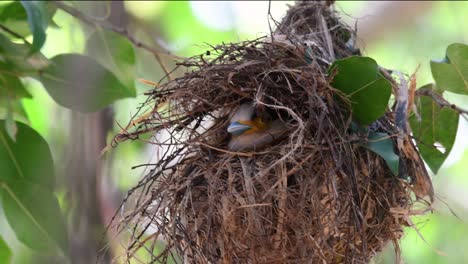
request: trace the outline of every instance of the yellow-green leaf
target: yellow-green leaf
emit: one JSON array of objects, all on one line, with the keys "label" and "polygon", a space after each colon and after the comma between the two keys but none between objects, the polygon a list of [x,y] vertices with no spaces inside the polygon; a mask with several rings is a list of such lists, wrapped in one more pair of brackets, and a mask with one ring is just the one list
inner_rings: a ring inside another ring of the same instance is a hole
[{"label": "yellow-green leaf", "polygon": [[8,246],[1,236],[0,237],[0,264],[7,264],[11,263],[11,256],[12,256],[10,248]]},{"label": "yellow-green leaf", "polygon": [[448,46],[446,53],[446,58],[442,62],[430,61],[431,69],[433,77],[436,83],[438,89],[445,90],[455,93],[461,94],[468,95],[468,45],[456,43]]}]

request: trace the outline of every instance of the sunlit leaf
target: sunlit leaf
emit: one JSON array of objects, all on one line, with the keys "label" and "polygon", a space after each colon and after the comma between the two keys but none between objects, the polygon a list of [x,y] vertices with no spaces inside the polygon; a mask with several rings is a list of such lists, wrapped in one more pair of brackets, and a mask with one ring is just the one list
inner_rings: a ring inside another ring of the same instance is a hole
[{"label": "sunlit leaf", "polygon": [[368,125],[380,117],[385,113],[391,93],[391,83],[387,80],[379,73],[377,63],[372,58],[356,56],[335,61],[329,70],[329,74],[337,72],[332,81],[332,86],[343,92],[351,102],[352,112],[354,118],[362,125]]},{"label": "sunlit leaf", "polygon": [[438,89],[446,90],[455,93],[468,95],[468,45],[456,43],[448,46],[445,60],[441,62],[431,61],[431,69],[433,77],[436,83]]},{"label": "sunlit leaf", "polygon": [[67,240],[67,232],[64,218],[62,214],[57,200],[52,191],[41,188],[39,185],[21,180],[1,183],[1,201],[5,216],[19,241],[31,248],[36,250],[50,252],[59,248],[64,252],[68,251]]},{"label": "sunlit leaf", "polygon": [[0,182],[9,182],[18,180],[22,180],[35,183],[47,190],[52,190],[54,185],[54,168],[51,153],[47,143],[38,133],[28,126],[20,122],[16,122],[17,131],[16,136],[16,141],[13,141],[7,134],[7,125],[5,120],[0,120]]},{"label": "sunlit leaf", "polygon": [[[453,146],[457,131],[459,115],[457,112],[449,108],[442,108],[429,97],[425,96],[417,97],[416,103],[418,112],[421,118],[420,122],[414,114],[410,118],[410,124],[418,147],[423,158],[434,173],[438,173],[437,172],[449,154]],[[429,86],[424,86],[421,88],[429,88]]]},{"label": "sunlit leaf", "polygon": [[394,174],[395,176],[398,175],[399,165],[399,157],[395,154],[394,149],[393,143],[389,135],[385,133],[374,132],[369,134],[368,139],[367,145],[364,146],[371,150],[383,158],[388,166]]},{"label": "sunlit leaf", "polygon": [[47,91],[54,100],[61,105],[77,111],[86,112],[91,112],[99,110],[107,106],[117,100],[123,98],[135,96],[135,91],[126,87],[116,78],[114,74],[102,66],[90,57],[78,54],[61,54],[52,58],[49,66],[41,72],[40,79]]},{"label": "sunlit leaf", "polygon": [[86,53],[115,74],[117,78],[129,88],[134,90],[135,68],[135,54],[133,46],[129,40],[116,33],[105,30],[96,30],[88,39],[86,43]]},{"label": "sunlit leaf", "polygon": [[46,30],[48,25],[49,17],[48,11],[47,9],[47,5],[45,1],[20,1],[26,11],[28,18],[28,24],[30,29],[33,34],[33,41],[30,53],[34,53],[40,50],[45,42],[46,38]]},{"label": "sunlit leaf", "polygon": [[11,263],[11,256],[12,256],[10,248],[8,246],[1,236],[0,237],[0,264],[7,264]]}]

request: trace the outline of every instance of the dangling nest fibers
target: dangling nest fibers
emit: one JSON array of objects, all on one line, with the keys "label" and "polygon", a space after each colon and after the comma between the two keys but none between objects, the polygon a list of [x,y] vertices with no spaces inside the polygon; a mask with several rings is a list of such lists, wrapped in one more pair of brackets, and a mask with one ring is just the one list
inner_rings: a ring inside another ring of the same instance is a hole
[{"label": "dangling nest fibers", "polygon": [[[335,59],[351,56],[355,50],[346,44],[354,32],[339,22],[335,13],[328,4],[320,2],[301,2],[292,7],[270,38],[213,47],[207,54],[191,58],[178,65],[187,69],[185,76],[171,81],[149,92],[146,105],[153,110],[136,121],[135,131],[127,131],[117,136],[115,140],[134,139],[150,131],[158,132],[151,142],[159,148],[158,163],[150,165],[151,170],[129,194],[140,195],[133,210],[122,222],[133,227],[133,240],[128,249],[129,257],[148,240],[163,240],[166,246],[152,257],[152,262],[166,262],[171,257],[178,262],[203,263],[366,263],[391,241],[397,249],[403,226],[409,225],[408,216],[416,199],[412,196],[413,185],[395,176],[381,157],[363,146],[367,139],[367,134],[353,133],[350,128],[352,120],[348,106],[336,98],[344,97],[330,85],[331,77],[325,72]],[[288,133],[286,137],[261,150],[242,152],[229,151],[227,147],[230,137],[226,130],[231,114],[245,101],[252,101],[258,109],[272,111],[287,125]],[[407,175],[422,175],[427,178],[427,173],[414,145],[409,141],[409,154],[404,167]],[[371,126],[374,130],[387,132],[396,143],[399,133],[393,122],[394,112],[389,108],[387,113]]]}]

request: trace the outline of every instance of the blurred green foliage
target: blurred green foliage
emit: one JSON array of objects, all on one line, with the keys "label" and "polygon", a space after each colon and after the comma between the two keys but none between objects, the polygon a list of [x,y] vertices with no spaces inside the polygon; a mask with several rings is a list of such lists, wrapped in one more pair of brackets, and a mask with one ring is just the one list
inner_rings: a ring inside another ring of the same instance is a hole
[{"label": "blurred green foliage", "polygon": [[[1,69],[22,71],[23,76],[1,75],[0,82],[16,84],[0,87],[0,119],[12,112],[11,120],[18,120],[27,124],[48,142],[57,171],[64,165],[64,153],[69,134],[70,110],[58,105],[46,91],[36,74],[38,69],[45,69],[51,58],[60,54],[71,53],[86,54],[93,57],[100,66],[90,66],[88,71],[102,66],[114,78],[102,87],[124,86],[129,92],[123,96],[116,96],[108,101],[102,101],[94,110],[117,100],[114,104],[115,117],[114,134],[126,126],[139,105],[145,99],[142,93],[152,87],[138,83],[136,79],[143,78],[156,82],[165,74],[153,55],[132,46],[126,39],[112,32],[92,29],[61,10],[56,10],[49,4],[44,8],[43,3],[15,2],[0,2],[0,24],[17,31],[21,38],[12,36],[0,30]],[[207,17],[214,9],[203,6],[194,12],[194,3],[184,1],[146,2],[127,1],[125,5],[133,22],[130,26],[132,34],[145,43],[170,49],[179,56],[190,56],[202,53],[208,49],[207,45],[256,38],[268,33],[267,15],[268,3],[255,10],[248,10],[238,3],[226,2],[226,10],[217,10],[224,19],[230,19],[233,26],[224,29],[208,23],[199,15],[201,9]],[[468,187],[468,179],[465,174],[468,169],[468,142],[463,135],[468,131],[468,126],[464,121],[459,124],[459,130],[452,153],[434,178],[435,190],[439,195],[434,214],[413,218],[424,240],[411,228],[407,228],[401,245],[404,261],[408,263],[464,263],[468,258],[468,253],[464,248],[468,247],[468,226],[465,222],[468,217],[468,197],[465,191]],[[434,3],[431,9],[408,25],[395,32],[384,34],[383,38],[365,45],[364,54],[374,59],[382,66],[411,74],[421,64],[417,75],[418,85],[433,82],[429,61],[443,57],[447,46],[452,43],[468,43],[468,34],[464,26],[468,24],[468,2],[458,2],[442,1]],[[109,173],[122,191],[126,191],[137,182],[144,173],[144,169],[131,170],[131,166],[149,162],[155,158],[154,149],[150,149],[141,142],[130,144],[125,142],[112,152],[109,165]],[[33,260],[47,260],[42,253],[32,252],[17,241],[13,231],[5,224],[4,207],[0,215],[0,233],[13,252],[13,263],[29,263]],[[71,3],[84,12],[97,18],[106,17],[109,7],[108,3],[77,2]],[[350,14],[366,14],[366,2],[337,2],[338,8]],[[468,108],[468,97],[445,92],[444,96],[460,106]],[[393,247],[389,246],[386,252],[375,260],[384,263],[394,263]],[[6,87],[15,87],[13,93],[16,100],[6,109],[7,102],[2,97]],[[284,13],[286,9],[285,3],[272,3],[273,13]],[[247,19],[260,20],[261,28],[242,24]],[[10,254],[0,239],[0,260]],[[161,55],[168,68],[174,66],[173,57]],[[57,214],[56,201],[45,199],[50,206],[53,214]],[[27,60],[22,60],[28,52],[41,51]],[[142,259],[148,256],[143,252],[137,252]],[[456,212],[459,218],[455,217],[449,208]],[[123,98],[137,94],[137,98]],[[25,197],[26,201],[31,201],[32,197]],[[54,20],[49,20],[46,11]],[[23,43],[22,36],[29,44]],[[246,7],[255,5],[245,3]]]}]

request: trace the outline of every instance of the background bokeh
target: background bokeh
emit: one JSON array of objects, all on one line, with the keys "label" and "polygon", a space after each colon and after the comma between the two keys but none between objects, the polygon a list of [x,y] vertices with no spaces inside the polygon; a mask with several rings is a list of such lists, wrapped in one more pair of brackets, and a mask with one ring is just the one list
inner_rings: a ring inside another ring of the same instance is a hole
[{"label": "background bokeh", "polygon": [[[373,58],[382,66],[411,74],[419,67],[417,75],[418,87],[432,81],[429,65],[431,59],[439,60],[445,56],[445,48],[452,43],[468,43],[468,2],[461,1],[419,2],[397,1],[393,2],[337,1],[336,8],[345,21],[353,27],[357,25],[359,39],[358,44],[365,55]],[[268,16],[269,3],[265,1],[206,2],[198,1],[126,1],[123,6],[131,33],[142,41],[166,49],[179,56],[191,56],[205,51],[208,44],[240,41],[264,36],[269,33]],[[401,242],[403,261],[407,263],[468,263],[468,164],[468,122],[461,117],[455,145],[449,157],[438,174],[432,177],[437,197],[433,213],[423,217],[414,217],[419,233],[408,227]],[[50,144],[59,176],[64,173],[65,155],[68,143],[72,141],[70,127],[71,111],[56,104],[36,80],[28,79],[24,81],[34,99],[23,99],[23,104],[32,125]],[[112,157],[106,161],[106,183],[124,194],[144,173],[144,169],[131,169],[132,166],[147,162],[154,158],[154,150],[138,141],[122,143],[112,151]],[[74,18],[59,9],[53,19],[60,27],[48,29],[46,43],[42,50],[47,57],[66,52],[83,52],[88,34],[87,29]],[[119,125],[125,126],[134,114],[139,103],[145,100],[143,93],[152,87],[136,81],[137,97],[118,101],[113,105],[114,119],[113,134],[120,132]],[[141,78],[157,82],[164,75],[160,65],[153,56],[139,49],[135,49],[137,72],[135,80]],[[85,13],[97,17],[105,17],[108,3],[100,2],[77,2],[76,7]],[[273,18],[279,21],[291,2],[272,1],[270,9]],[[28,263],[31,256],[26,248],[17,242],[14,247],[15,263]],[[375,259],[375,263],[395,263],[393,248],[390,244],[386,251]],[[445,93],[451,102],[468,109],[468,96]],[[14,240],[14,234],[7,230],[1,231],[7,240]],[[174,59],[167,55],[161,59],[170,67]],[[0,226],[5,226],[4,220],[0,219]],[[59,191],[59,198],[65,195]],[[111,132],[107,139],[112,138]],[[116,199],[123,196],[115,195]]]}]

